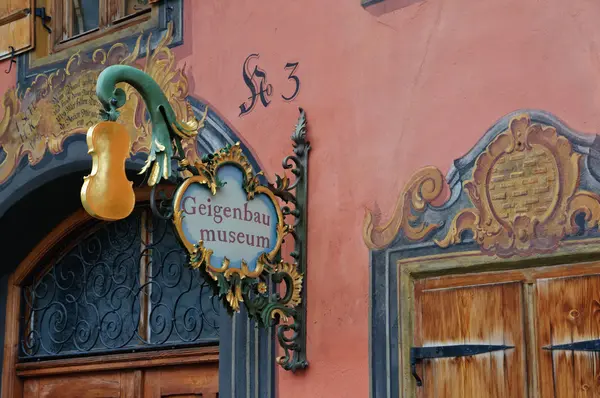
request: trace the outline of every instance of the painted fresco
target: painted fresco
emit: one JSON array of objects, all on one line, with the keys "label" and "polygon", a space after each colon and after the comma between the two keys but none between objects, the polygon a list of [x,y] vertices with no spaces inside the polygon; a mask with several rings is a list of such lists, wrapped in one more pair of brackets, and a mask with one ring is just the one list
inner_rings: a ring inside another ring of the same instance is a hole
[{"label": "painted fresco", "polygon": [[[100,121],[98,111],[102,107],[96,96],[96,80],[101,71],[109,66],[118,64],[135,66],[147,73],[158,83],[169,100],[179,119],[184,121],[193,118],[193,111],[186,101],[188,93],[188,81],[183,68],[177,68],[174,54],[168,47],[172,40],[172,29],[169,29],[152,52],[149,48],[151,37],[143,44],[141,35],[132,49],[121,43],[114,44],[109,50],[97,49],[89,57],[78,52],[70,58],[65,67],[49,74],[39,74],[21,96],[18,87],[5,92],[1,105],[3,117],[0,123],[0,186],[8,181],[24,157],[31,166],[38,164],[47,153],[56,155],[62,152],[65,140],[74,135],[85,134],[90,126]],[[122,88],[126,91],[128,99],[126,106],[121,110],[120,122],[127,127],[132,143],[131,154],[148,153],[150,146],[151,129],[149,119],[145,113],[145,105],[137,92],[131,86],[123,84]],[[192,161],[196,158],[195,140],[191,138],[183,141],[185,152]],[[142,45],[146,46],[146,53],[151,55],[141,64],[137,62]]]},{"label": "painted fresco", "polygon": [[[548,112],[526,109],[505,116],[490,129],[468,154],[456,160],[446,177],[437,167],[425,167],[415,173],[402,192],[390,220],[382,222],[379,212],[367,211],[363,228],[364,241],[371,251],[372,330],[371,334],[373,397],[407,397],[417,395],[424,397],[479,397],[484,390],[489,397],[548,396],[571,397],[574,384],[582,383],[583,389],[597,392],[594,352],[600,348],[600,334],[596,325],[600,294],[595,286],[600,268],[598,260],[600,212],[600,164],[598,135],[584,135],[573,131]],[[553,373],[553,367],[561,367],[563,375],[577,374],[573,379]]]}]

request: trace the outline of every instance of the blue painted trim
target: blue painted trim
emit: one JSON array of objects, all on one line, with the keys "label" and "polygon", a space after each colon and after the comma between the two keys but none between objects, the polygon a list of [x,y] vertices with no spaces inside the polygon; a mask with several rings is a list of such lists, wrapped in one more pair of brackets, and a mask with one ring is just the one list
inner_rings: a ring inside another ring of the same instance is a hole
[{"label": "blue painted trim", "polygon": [[365,8],[382,2],[386,0],[362,0],[361,3],[361,5]]}]

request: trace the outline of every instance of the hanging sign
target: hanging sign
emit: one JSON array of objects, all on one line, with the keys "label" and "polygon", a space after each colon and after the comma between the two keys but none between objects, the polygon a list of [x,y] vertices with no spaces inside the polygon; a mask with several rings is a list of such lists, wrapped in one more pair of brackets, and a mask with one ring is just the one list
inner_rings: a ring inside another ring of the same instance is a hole
[{"label": "hanging sign", "polygon": [[277,200],[270,189],[260,184],[250,165],[242,154],[239,144],[224,150],[211,160],[202,165],[203,170],[199,175],[188,178],[177,190],[174,204],[175,214],[174,221],[179,237],[190,253],[200,252],[202,261],[206,264],[207,270],[212,273],[238,273],[244,277],[256,278],[262,273],[265,264],[271,263],[280,249],[285,230],[282,212]]},{"label": "hanging sign", "polygon": [[[189,266],[199,271],[230,313],[238,312],[243,304],[249,316],[262,328],[277,324],[277,338],[284,353],[276,360],[285,370],[303,369],[308,365],[305,354],[305,308],[303,304],[303,285],[306,260],[307,179],[308,153],[311,145],[306,139],[306,118],[302,109],[292,137],[293,153],[285,157],[281,165],[295,176],[291,179],[277,174],[274,183],[262,182],[260,174],[255,174],[239,144],[229,145],[200,159],[190,159],[184,146],[185,139],[195,139],[205,120],[180,118],[157,82],[145,72],[127,65],[113,65],[99,74],[96,91],[101,104],[100,114],[104,121],[91,129],[91,138],[97,137],[96,129],[106,127],[108,133],[118,131],[115,126],[128,97],[119,84],[126,83],[138,90],[145,103],[151,124],[152,144],[142,173],[148,173],[148,185],[152,187],[150,205],[154,215],[163,219],[172,219],[179,239],[188,252]],[[82,200],[84,207],[91,197],[95,206],[85,207],[92,216],[99,218],[119,219],[127,216],[131,206],[126,206],[123,211],[114,212],[110,202],[124,201],[129,192],[121,187],[128,185],[122,156],[115,156],[107,146],[88,139],[88,145],[94,160],[92,172],[82,187]],[[174,197],[156,203],[156,195],[160,190],[161,180],[178,182]],[[294,250],[289,253],[291,263],[282,259],[281,246],[285,236],[294,240]],[[89,183],[94,177],[97,189],[90,191]],[[295,221],[286,224],[284,216]],[[93,209],[110,210],[101,214]],[[172,165],[177,162],[177,175]],[[280,200],[286,204],[282,209]]]}]

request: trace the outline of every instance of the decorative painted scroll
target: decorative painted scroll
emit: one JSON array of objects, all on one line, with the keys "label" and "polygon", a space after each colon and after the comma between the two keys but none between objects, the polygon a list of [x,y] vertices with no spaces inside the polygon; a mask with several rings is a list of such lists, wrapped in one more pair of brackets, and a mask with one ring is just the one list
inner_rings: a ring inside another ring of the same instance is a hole
[{"label": "decorative painted scroll", "polygon": [[471,206],[457,209],[454,214],[449,214],[449,227],[443,230],[442,223],[428,223],[424,214],[428,211],[433,212],[431,203],[440,199],[445,183],[439,170],[430,166],[416,173],[403,191],[392,219],[383,226],[375,225],[373,213],[366,212],[363,235],[367,246],[372,249],[381,249],[389,245],[400,233],[407,241],[419,241],[429,237],[442,249],[461,243],[465,232],[470,232],[483,253],[500,257],[525,256],[555,251],[564,238],[579,231],[577,216],[581,214],[589,229],[597,227],[600,221],[600,195],[580,188],[582,155],[574,151],[572,144],[565,136],[559,135],[555,127],[533,122],[528,114],[521,114],[512,118],[506,130],[497,135],[477,158],[472,171],[472,177],[462,184]]},{"label": "decorative painted scroll", "polygon": [[390,244],[401,229],[409,240],[418,241],[424,238],[441,225],[437,224],[429,224],[420,220],[419,214],[422,214],[429,204],[440,196],[444,187],[444,177],[440,170],[434,167],[426,167],[414,174],[403,191],[398,201],[392,218],[384,225],[375,225],[375,221],[380,217],[367,209],[365,218],[363,236],[365,242],[370,249],[380,249]]},{"label": "decorative painted scroll", "polygon": [[[131,52],[125,44],[117,43],[108,50],[98,49],[89,58],[77,52],[70,58],[65,67],[48,75],[40,74],[34,80],[31,86],[26,88],[22,96],[18,95],[17,87],[4,93],[0,109],[0,185],[7,182],[23,158],[27,157],[28,163],[33,166],[39,163],[48,151],[52,156],[61,153],[66,139],[71,136],[86,133],[88,127],[100,121],[98,110],[101,106],[96,95],[96,81],[101,71],[109,66],[118,64],[135,66],[150,75],[160,86],[180,120],[185,121],[193,117],[185,99],[188,94],[188,80],[183,70],[176,68],[175,56],[168,47],[172,39],[172,27],[169,28],[153,52],[149,51],[143,67],[135,63],[140,53],[142,35],[138,39],[135,46]],[[119,122],[125,125],[130,135],[132,154],[150,151],[151,124],[145,113],[145,106],[137,91],[130,86],[123,84],[128,100],[121,112]],[[195,140],[191,138],[182,141],[186,155],[192,161],[196,161]],[[148,37],[147,47],[151,44]]]}]

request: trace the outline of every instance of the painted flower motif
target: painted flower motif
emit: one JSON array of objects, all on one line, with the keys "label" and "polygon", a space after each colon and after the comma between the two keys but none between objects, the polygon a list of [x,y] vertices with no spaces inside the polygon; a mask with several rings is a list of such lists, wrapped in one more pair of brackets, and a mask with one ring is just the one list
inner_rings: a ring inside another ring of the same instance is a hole
[{"label": "painted flower motif", "polygon": [[266,283],[262,282],[259,282],[257,286],[257,290],[259,294],[266,294],[267,292],[267,287]]}]

